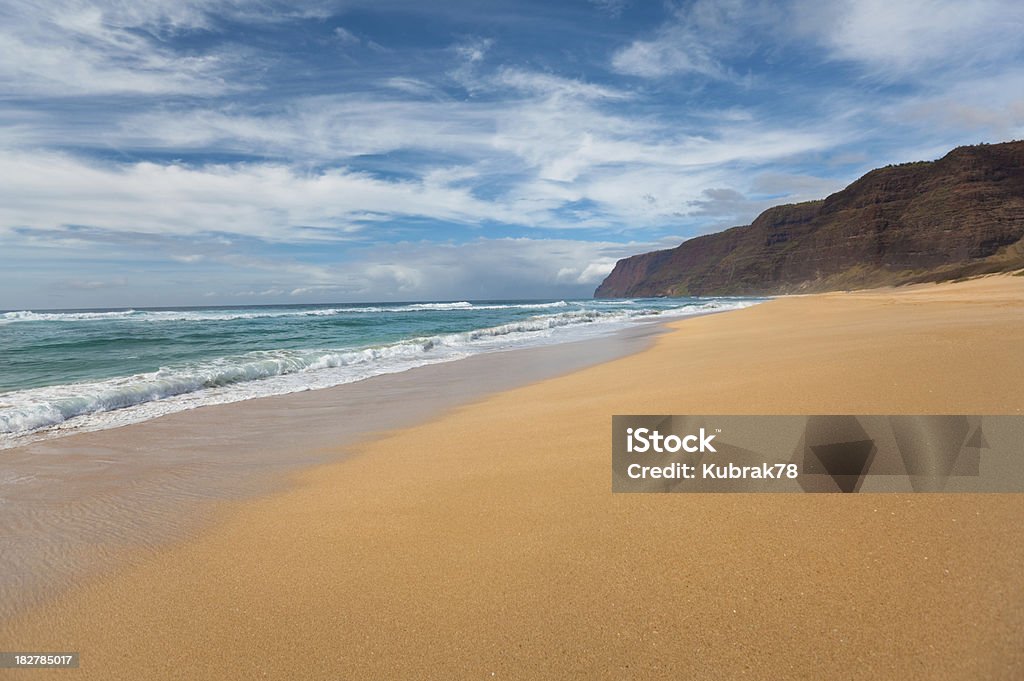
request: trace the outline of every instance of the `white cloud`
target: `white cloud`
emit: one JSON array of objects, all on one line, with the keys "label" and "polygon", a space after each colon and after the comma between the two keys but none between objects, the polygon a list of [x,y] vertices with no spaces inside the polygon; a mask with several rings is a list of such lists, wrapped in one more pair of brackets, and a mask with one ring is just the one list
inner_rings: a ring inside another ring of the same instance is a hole
[{"label": "white cloud", "polygon": [[385,87],[417,96],[428,96],[437,97],[442,94],[437,88],[422,79],[402,76],[396,76],[385,79],[382,83]]},{"label": "white cloud", "polygon": [[[274,240],[341,238],[386,220],[414,217],[472,225],[493,222],[557,229],[647,227],[693,224],[702,213],[691,205],[705,189],[717,187],[757,165],[832,147],[845,141],[839,132],[776,130],[746,121],[728,121],[702,135],[687,135],[656,122],[631,119],[597,109],[582,98],[543,96],[481,105],[447,102],[395,102],[369,99],[317,100],[297,103],[292,113],[266,118],[207,111],[145,115],[125,123],[121,136],[108,139],[112,145],[174,150],[261,150],[282,156],[279,162],[190,165],[171,163],[102,164],[59,153],[12,149],[0,158],[0,174],[9,179],[0,187],[0,228],[18,226],[44,228],[76,223],[126,231],[177,234],[211,231],[239,233]],[[455,160],[443,165],[402,164],[405,180],[386,179],[345,168],[363,154],[385,155],[404,151],[438,152]],[[285,159],[295,155],[320,158],[324,170],[310,171]],[[491,188],[486,200],[473,193],[480,187]]]},{"label": "white cloud", "polygon": [[653,40],[635,41],[627,47],[615,53],[612,59],[612,67],[620,73],[650,78],[658,78],[682,72],[695,73],[715,78],[723,78],[726,73],[725,67],[715,59],[706,47],[696,42],[687,41],[684,36],[676,36],[669,33]]},{"label": "white cloud", "polygon": [[216,50],[190,54],[175,53],[164,44],[162,37],[186,32],[211,30],[214,16],[255,23],[277,22],[302,17],[324,17],[330,13],[333,2],[291,3],[266,1],[251,3],[234,0],[152,0],[126,3],[113,0],[52,0],[42,3],[8,3],[0,17],[0,84],[6,93],[51,96],[114,94],[162,95],[183,94],[198,96],[218,94],[242,88],[238,76],[251,71],[259,59],[254,51],[238,48],[233,51]]},{"label": "white cloud", "polygon": [[593,5],[603,12],[614,18],[618,18],[629,3],[629,0],[589,0]]},{"label": "white cloud", "polygon": [[587,263],[582,271],[576,267],[563,267],[558,270],[557,280],[577,284],[596,286],[602,282],[615,266],[615,260],[611,258],[600,258],[596,261]]},{"label": "white cloud", "polygon": [[823,42],[834,58],[859,62],[875,72],[896,76],[936,67],[952,71],[1019,53],[1021,49],[1020,28],[1024,23],[1024,4],[1016,0],[974,0],[968,3],[957,0],[846,0],[842,2],[819,3],[800,0],[794,8],[796,23],[807,35]]},{"label": "white cloud", "polygon": [[484,238],[461,244],[410,242],[360,252],[358,262],[347,269],[345,285],[362,287],[358,294],[364,299],[393,299],[413,297],[428,299],[443,299],[463,296],[477,299],[519,297],[579,296],[589,295],[618,259],[646,250],[678,245],[682,238],[674,237],[666,240],[627,243],[574,241],[566,239]]},{"label": "white cloud", "polygon": [[[275,113],[256,115],[243,111],[195,108],[183,111],[170,110],[149,112],[124,118],[117,132],[107,132],[109,142],[141,149],[213,150],[287,157],[301,156],[323,162],[373,154],[381,154],[402,149],[457,150],[461,147],[476,149],[487,145],[493,130],[497,105],[472,105],[460,102],[383,99],[363,94],[354,94],[346,97],[316,97],[302,98],[285,104]],[[402,89],[407,90],[411,84],[402,82]]]},{"label": "white cloud", "polygon": [[296,240],[339,238],[360,230],[365,213],[395,216],[427,216],[443,220],[474,223],[487,219],[510,219],[515,217],[497,206],[476,200],[467,189],[447,186],[444,182],[387,181],[341,168],[309,173],[285,165],[265,164],[207,165],[195,167],[147,162],[113,167],[88,163],[63,154],[9,154],[0,155],[0,175],[6,178],[0,189],[0,226],[50,228],[66,225],[85,225],[120,231],[158,234],[235,233],[272,240]]},{"label": "white cloud", "polygon": [[946,78],[969,80],[976,69],[989,63],[1010,59],[1021,54],[1020,28],[1024,23],[1024,4],[1016,0],[974,0],[968,3],[957,0],[844,0],[824,3],[811,0],[795,0],[790,13],[790,24],[800,37],[821,44],[832,58],[854,62],[872,76],[892,80],[925,78],[929,73],[944,72]]},{"label": "white cloud", "polygon": [[[0,308],[119,306],[187,304],[189,300],[205,299],[213,303],[230,303],[256,297],[267,303],[301,300],[329,302],[357,301],[587,297],[618,259],[640,252],[679,245],[683,237],[623,243],[579,241],[567,239],[481,238],[459,244],[422,241],[374,245],[350,245],[331,250],[332,263],[315,265],[283,257],[271,259],[221,251],[216,244],[199,238],[192,246],[208,244],[210,256],[168,269],[159,266],[164,253],[141,240],[109,241],[117,235],[94,232],[77,239],[64,239],[59,232],[39,236],[74,257],[63,261],[59,255],[47,255],[46,263],[62,262],[62,268],[74,281],[110,284],[86,289],[53,285],[47,292],[18,290],[20,285],[9,278],[14,274],[0,269]],[[111,260],[124,263],[116,280],[108,276]],[[146,262],[144,270],[133,265],[140,259]]]},{"label": "white cloud", "polygon": [[891,125],[910,125],[918,129],[936,130],[939,143],[949,146],[961,142],[947,132],[944,140],[941,131],[952,131],[961,139],[966,135],[969,141],[997,141],[1024,138],[1024,68],[1011,68],[1000,73],[949,83],[940,88],[930,88],[919,94],[904,98],[881,109],[880,114]]},{"label": "white cloud", "polygon": [[0,31],[0,52],[5,56],[0,62],[0,82],[6,91],[20,94],[64,96],[68,95],[132,93],[149,95],[179,93],[202,95],[223,92],[229,87],[221,74],[231,60],[230,56],[214,54],[194,57],[177,57],[159,48],[151,47],[145,39],[126,33],[106,36],[101,41],[61,42],[18,33],[9,27]]},{"label": "white cloud", "polygon": [[726,64],[725,57],[750,49],[744,39],[756,28],[774,20],[777,10],[754,0],[698,0],[692,4],[676,9],[671,18],[659,27],[652,38],[636,40],[613,53],[611,67],[619,73],[648,78],[661,78],[677,74],[693,74],[716,79],[732,78],[733,74]]},{"label": "white cloud", "polygon": [[749,55],[759,44],[777,48],[801,42],[824,47],[832,59],[854,62],[873,75],[892,79],[918,75],[936,69],[947,72],[969,71],[977,66],[1019,57],[1023,49],[1019,34],[1024,21],[1024,4],[1016,0],[899,0],[838,0],[834,2],[802,0],[774,3],[761,0],[698,0],[679,8],[649,37],[635,40],[612,54],[611,67],[620,73],[649,78],[662,78],[678,74],[694,74],[716,79],[733,78],[730,59]]},{"label": "white cloud", "polygon": [[152,34],[204,28],[207,24],[204,8],[209,2],[90,3],[73,0],[56,0],[46,3],[13,4],[9,7],[0,26],[0,83],[8,93],[58,96],[88,94],[133,93],[150,95],[172,93],[211,94],[228,89],[223,74],[231,57],[216,53],[187,56],[176,55],[159,44]]},{"label": "white cloud", "polygon": [[356,45],[360,44],[361,40],[359,37],[344,27],[339,26],[334,29],[334,33],[339,42],[344,45]]},{"label": "white cloud", "polygon": [[479,71],[487,54],[490,50],[494,43],[493,39],[476,37],[451,46],[451,50],[459,61],[447,74],[450,79],[464,88],[472,97],[482,88],[487,85],[480,83]]},{"label": "white cloud", "polygon": [[635,98],[633,94],[621,89],[597,85],[578,80],[565,78],[552,74],[505,67],[499,70],[492,82],[496,85],[510,88],[533,95],[578,98],[592,100],[626,100]]},{"label": "white cloud", "polygon": [[471,63],[477,63],[482,61],[494,43],[493,39],[487,38],[474,38],[465,42],[457,44],[452,48],[459,57],[464,60]]},{"label": "white cloud", "polygon": [[[33,126],[18,116],[1,141],[11,152],[1,161],[16,181],[9,186],[10,204],[0,208],[0,216],[33,226],[61,224],[70,221],[101,226],[161,223],[169,231],[177,215],[182,232],[215,228],[286,237],[285,224],[342,227],[390,216],[418,216],[465,223],[495,221],[547,228],[664,226],[678,223],[701,193],[757,166],[847,143],[849,135],[834,119],[827,127],[774,128],[748,115],[723,115],[688,126],[668,119],[632,116],[623,105],[634,93],[541,73],[503,68],[490,77],[495,98],[464,101],[359,94],[295,99],[259,116],[244,109],[166,109],[126,115],[118,121],[67,119],[50,127]],[[98,165],[36,148],[70,137],[95,146],[141,151],[260,154],[278,161],[228,165],[187,166],[179,164]],[[392,182],[347,169],[369,156],[393,160],[405,180]],[[65,173],[68,190],[49,200],[34,199],[56,186],[49,178]],[[311,173],[293,159],[331,170]],[[99,211],[96,206],[111,207],[124,196],[119,210]],[[312,192],[314,187],[331,186],[333,194]],[[473,193],[486,187],[486,200]],[[168,212],[169,201],[182,207]]]}]

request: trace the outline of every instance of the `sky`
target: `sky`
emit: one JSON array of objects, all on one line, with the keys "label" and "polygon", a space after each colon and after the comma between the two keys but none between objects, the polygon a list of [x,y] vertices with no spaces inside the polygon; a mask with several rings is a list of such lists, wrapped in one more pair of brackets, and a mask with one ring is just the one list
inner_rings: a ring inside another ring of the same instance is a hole
[{"label": "sky", "polygon": [[826,197],[878,165],[938,158],[957,145],[1024,138],[1024,4],[1018,0],[842,0],[551,1],[260,0],[0,1],[0,310],[104,307],[589,297],[617,259],[750,221],[767,206]]}]

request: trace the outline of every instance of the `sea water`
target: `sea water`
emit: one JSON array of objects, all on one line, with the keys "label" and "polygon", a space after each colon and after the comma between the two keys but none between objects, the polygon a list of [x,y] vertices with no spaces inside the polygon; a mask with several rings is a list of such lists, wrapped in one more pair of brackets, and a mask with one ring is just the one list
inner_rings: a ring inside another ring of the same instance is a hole
[{"label": "sea water", "polygon": [[670,299],[502,301],[70,310],[0,312],[0,449],[77,432],[117,427],[196,407],[340,385],[429,364],[458,360],[475,354],[584,339],[609,333],[640,321],[662,320],[745,307],[760,301],[752,298],[674,298]]}]

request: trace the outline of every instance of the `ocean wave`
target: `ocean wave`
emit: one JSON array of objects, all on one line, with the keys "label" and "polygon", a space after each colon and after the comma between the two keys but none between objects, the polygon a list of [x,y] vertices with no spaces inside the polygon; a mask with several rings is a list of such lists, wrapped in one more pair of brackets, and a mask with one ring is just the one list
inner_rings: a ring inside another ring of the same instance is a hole
[{"label": "ocean wave", "polygon": [[[515,338],[521,340],[561,327],[624,319],[636,313],[592,311],[568,311],[555,314],[535,316],[515,322],[463,332],[414,338],[382,346],[332,350],[291,350],[261,351],[179,367],[165,367],[157,371],[101,381],[31,389],[4,394],[5,405],[0,411],[0,434],[17,434],[55,426],[82,415],[128,408],[185,394],[287,375],[385,363],[418,366],[433,359],[442,361],[473,350],[474,346],[488,346]],[[346,376],[339,376],[336,384],[347,382]]]},{"label": "ocean wave", "polygon": [[474,307],[471,302],[465,301],[459,301],[461,302],[443,303],[428,303],[412,304],[408,306],[409,309],[414,310],[444,310],[465,309]]},{"label": "ocean wave", "polygon": [[476,305],[471,309],[487,310],[510,309],[548,309],[569,307],[569,304],[565,300],[546,303],[504,304],[480,304]]},{"label": "ocean wave", "polygon": [[113,311],[95,312],[80,311],[76,312],[55,312],[47,313],[25,310],[0,313],[0,322],[61,321],[86,321],[108,319],[122,319],[137,314],[134,309]]},{"label": "ocean wave", "polygon": [[249,312],[207,310],[200,311],[160,310],[124,310],[97,312],[35,312],[27,310],[0,313],[0,324],[20,322],[69,322],[115,320],[126,320],[146,322],[230,321],[288,317],[318,317],[351,314],[427,312],[518,309],[538,310],[567,307],[569,303],[562,301],[542,303],[498,303],[476,304],[465,301],[450,303],[421,303],[393,306],[350,306],[288,310],[264,310]]},{"label": "ocean wave", "polygon": [[[672,308],[637,307],[563,310],[467,331],[411,338],[385,345],[352,348],[257,351],[105,380],[27,389],[3,394],[0,399],[0,448],[16,445],[24,435],[56,429],[78,430],[84,422],[92,430],[130,423],[199,406],[333,386],[434,363],[450,361],[482,352],[554,342],[585,334],[585,326],[601,333],[638,318],[655,316],[676,317],[750,306],[752,301],[691,302]],[[581,331],[572,336],[553,336],[570,327]],[[568,306],[567,302],[541,304],[556,308]]]},{"label": "ocean wave", "polygon": [[0,323],[27,322],[69,322],[115,320],[171,322],[196,321],[227,321],[294,316],[319,316],[340,314],[350,310],[342,308],[268,311],[253,312],[209,311],[141,310],[129,310],[98,312],[44,312],[22,311],[0,313]]}]

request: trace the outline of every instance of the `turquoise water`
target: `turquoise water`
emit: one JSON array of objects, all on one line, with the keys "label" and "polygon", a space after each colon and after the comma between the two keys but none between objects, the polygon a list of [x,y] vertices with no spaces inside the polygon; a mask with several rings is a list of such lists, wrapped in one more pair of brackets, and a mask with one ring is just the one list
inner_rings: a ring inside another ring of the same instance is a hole
[{"label": "turquoise water", "polygon": [[670,318],[749,306],[757,299],[683,299],[497,301],[340,305],[263,306],[116,310],[12,311],[0,314],[0,447],[77,431],[113,427],[195,407],[338,385],[434,363],[452,361],[474,354],[581,339],[611,332],[638,321]]}]

